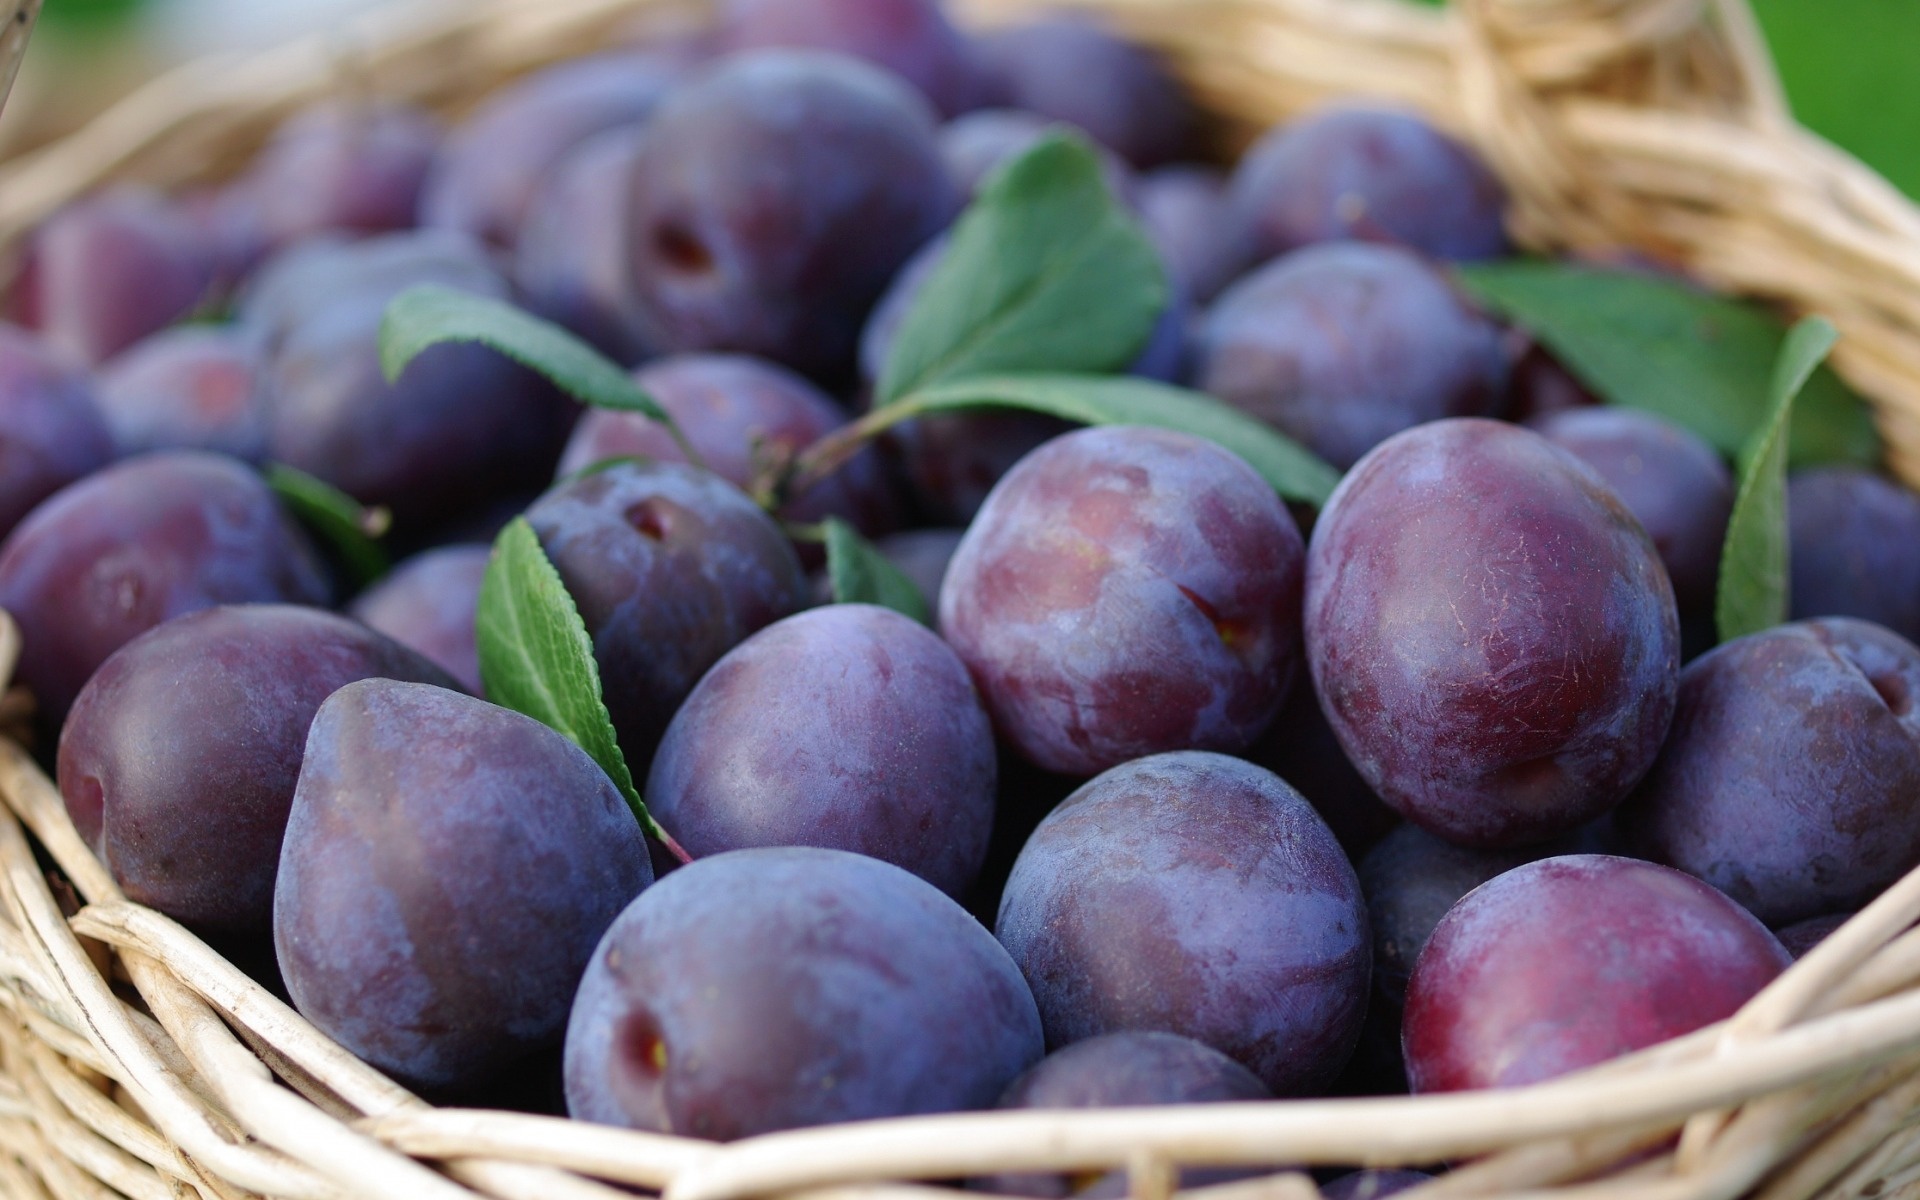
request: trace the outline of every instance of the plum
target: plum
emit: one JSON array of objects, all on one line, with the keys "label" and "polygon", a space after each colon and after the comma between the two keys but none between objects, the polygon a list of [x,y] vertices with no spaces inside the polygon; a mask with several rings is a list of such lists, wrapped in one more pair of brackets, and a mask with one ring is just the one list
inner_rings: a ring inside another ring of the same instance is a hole
[{"label": "plum", "polygon": [[622,363],[636,364],[653,355],[627,266],[626,185],[642,140],[643,127],[616,128],[586,139],[560,159],[530,200],[519,230],[512,263],[515,281],[534,312],[567,328]]},{"label": "plum", "polygon": [[270,352],[267,443],[270,457],[327,481],[363,502],[389,507],[403,526],[428,522],[460,512],[492,496],[549,479],[576,408],[540,376],[490,348],[474,343],[445,343],[427,348],[389,385],[380,369],[378,335],[389,299],[409,283],[461,279],[463,288],[491,298],[506,299],[507,285],[496,273],[476,273],[451,235],[396,234],[372,243],[338,247],[281,276],[281,295],[303,280],[329,289],[331,299],[276,299],[263,282],[255,320],[284,330]]},{"label": "plum", "polygon": [[1597,406],[1602,402],[1569,372],[1563,365],[1541,346],[1533,344],[1520,353],[1510,378],[1507,419],[1530,424],[1559,413]]},{"label": "plum", "polygon": [[203,451],[168,451],[130,458],[91,475],[51,496],[20,522],[0,547],[0,605],[18,621],[24,638],[18,678],[30,688],[49,721],[61,718],[89,677],[116,650],[143,632],[182,614],[220,604],[259,602],[326,603],[330,589],[312,549],[257,473],[236,460]]},{"label": "plum", "polygon": [[1650,768],[1671,720],[1678,684],[1679,628],[1672,588],[1652,541],[1617,497],[1577,460],[1535,433],[1496,420],[1454,419],[1420,425],[1380,444],[1346,476],[1322,512],[1308,555],[1305,607],[1306,654],[1322,707],[1353,764],[1384,801],[1419,826],[1460,845],[1499,847],[1540,841],[1571,830],[1613,808]]},{"label": "plum", "polygon": [[565,1069],[569,1113],[577,1119],[723,1141],[791,1128],[852,1120],[989,1107],[1013,1079],[1042,1056],[1042,1034],[1033,999],[1006,952],[964,910],[932,886],[897,867],[861,855],[821,848],[747,849],[698,860],[664,879],[623,912],[593,954],[567,1029]]},{"label": "plum", "polygon": [[813,51],[766,50],[736,56],[666,99],[647,127],[633,162],[627,248],[638,310],[652,343],[664,351],[735,350],[763,356],[828,380],[850,374],[861,322],[904,260],[953,219],[960,199],[938,153],[933,114],[899,79],[857,60]]},{"label": "plum", "polygon": [[637,127],[688,71],[688,65],[669,54],[628,53],[591,55],[544,69],[492,93],[465,121],[441,142],[423,183],[419,203],[421,225],[458,231],[493,246],[512,248],[536,190],[570,150],[595,134],[619,127]]},{"label": "plum", "polygon": [[787,617],[751,635],[707,672],[674,717],[661,742],[644,792],[656,818],[696,858],[749,847],[806,845],[855,851],[894,863],[958,898],[975,881],[984,859],[994,815],[996,760],[991,725],[960,660],[930,630],[890,610],[862,604],[836,604]]},{"label": "plum", "polygon": [[710,666],[754,631],[807,606],[806,584],[796,554],[778,525],[736,488],[710,473],[674,463],[623,463],[555,487],[526,514],[580,610],[593,639],[607,705],[624,750],[636,773],[643,773],[672,716]]},{"label": "plum", "polygon": [[1401,247],[1338,242],[1306,248],[1261,268],[1226,291],[1205,317],[1198,338],[1198,386],[1299,441],[1342,470],[1387,437],[1422,423],[1447,417],[1495,416],[1504,398],[1508,366],[1506,339],[1501,327],[1469,306],[1436,269]]},{"label": "plum", "polygon": [[1122,1030],[1160,1030],[1193,1038],[1238,1059],[1278,1095],[1308,1094],[1337,1075],[1354,1046],[1366,1007],[1369,967],[1367,920],[1358,880],[1330,831],[1301,796],[1277,777],[1249,763],[1204,751],[1147,757],[1115,768],[1076,791],[1040,824],[1018,859],[1003,895],[995,930],[1032,986],[1051,1048]]},{"label": "plum", "polygon": [[1233,236],[1225,179],[1212,168],[1185,165],[1164,167],[1141,176],[1131,192],[1140,219],[1177,286],[1197,303],[1211,302],[1245,267],[1246,253]]},{"label": "plum", "polygon": [[[948,122],[939,133],[939,147],[953,178],[968,196],[977,196],[999,168],[1021,155],[1052,133],[1085,132],[1067,123],[1021,109],[995,108],[976,111]],[[1110,150],[1096,146],[1103,174],[1113,196],[1124,202],[1132,199],[1137,184],[1132,169]]]},{"label": "plum", "polygon": [[350,239],[338,234],[315,236],[269,257],[248,280],[236,303],[237,322],[270,354],[303,326],[319,319],[326,310],[356,298],[383,306],[406,287],[427,283],[499,297],[506,295],[499,272],[483,246],[464,235],[442,230],[420,230]]},{"label": "plum", "polygon": [[0,539],[10,532],[34,507],[60,489],[107,464],[115,457],[116,447],[92,388],[83,374],[65,365],[34,335],[10,323],[0,322]]},{"label": "plum", "polygon": [[268,249],[282,248],[309,235],[329,231],[363,234],[405,229],[415,224],[420,192],[439,143],[439,129],[427,114],[407,104],[365,99],[321,103],[302,110],[283,123],[257,157],[241,185],[253,203],[260,238]]},{"label": "plum", "polygon": [[354,600],[349,612],[359,621],[423,656],[458,681],[462,687],[478,696],[483,691],[475,635],[475,620],[479,593],[489,559],[490,547],[485,544],[452,544],[430,549],[399,563],[383,580]]},{"label": "plum", "polygon": [[[999,1101],[1000,1109],[1073,1109],[1213,1103],[1272,1099],[1272,1093],[1251,1071],[1223,1053],[1192,1039],[1164,1032],[1132,1031],[1103,1035],[1076,1042],[1053,1053],[1016,1080]],[[1111,1200],[1128,1194],[1126,1173],[1113,1171],[1088,1179],[1054,1175],[1019,1174],[995,1176],[980,1183],[983,1190],[1050,1200]],[[1246,1171],[1187,1169],[1180,1172],[1180,1186],[1192,1189],[1249,1177]]]},{"label": "plum", "polygon": [[1507,872],[1469,894],[1441,920],[1420,957],[1408,986],[1404,1038],[1409,1077],[1416,1093],[1520,1086],[1556,1077],[1680,1036],[1730,1016],[1788,965],[1791,958],[1770,932],[1729,898],[1686,874],[1653,864],[1605,855],[1575,855],[1545,859]]},{"label": "plum", "polygon": [[1697,875],[1775,926],[1858,907],[1920,863],[1920,823],[1914,808],[1920,781],[1920,648],[1882,627],[1851,618],[1823,618],[1774,628],[1727,643],[1689,665],[1682,676],[1673,728],[1652,770],[1621,814],[1622,828],[1641,855]]},{"label": "plum", "polygon": [[979,38],[981,53],[1004,101],[1076,125],[1135,165],[1149,169],[1188,155],[1197,125],[1196,109],[1166,67],[1151,51],[1118,36],[1085,15],[1060,15],[992,31]]},{"label": "plum", "polygon": [[311,724],[281,853],[272,917],[277,956],[295,1006],[324,1033],[372,1065],[418,1087],[443,1089],[473,1083],[560,1039],[574,992],[598,941],[624,907],[653,880],[643,833],[619,792],[593,760],[564,736],[528,717],[428,684],[372,679],[347,684],[325,700]]},{"label": "plum", "polygon": [[1852,918],[1853,913],[1840,913],[1800,921],[1777,930],[1776,935],[1791,957],[1796,960],[1800,959]]},{"label": "plum", "polygon": [[1142,427],[1108,426],[1067,433],[1027,457],[994,489],[955,555],[941,594],[940,627],[973,674],[1002,735],[1040,767],[1086,776],[1143,755],[1172,749],[1244,750],[1274,717],[1297,671],[1302,548],[1298,530],[1270,486],[1243,461],[1215,444],[1184,434]]},{"label": "plum", "polygon": [[53,349],[81,364],[98,365],[142,338],[186,316],[207,299],[215,281],[216,258],[200,232],[182,212],[153,189],[128,185],[104,189],[76,201],[50,217],[33,235],[19,303]]},{"label": "plum", "polygon": [[[1654,415],[1629,409],[1587,407],[1536,418],[1531,427],[1593,469],[1648,532],[1666,568],[1683,618],[1710,615],[1714,604],[1720,560],[1735,496],[1734,478],[1713,448],[1690,432]],[[1915,535],[1920,537],[1920,501],[1916,501]],[[1915,554],[1916,588],[1920,590],[1920,554]]]},{"label": "plum", "polygon": [[727,0],[720,8],[720,46],[727,51],[788,48],[835,52],[855,57],[886,69],[917,89],[940,112],[950,117],[980,106],[990,86],[971,44],[949,23],[937,0]]},{"label": "plum", "polygon": [[237,328],[194,324],[159,332],[127,349],[103,368],[97,379],[98,402],[120,452],[128,454],[167,449],[195,449],[215,451],[257,464],[266,453],[266,415],[263,388],[264,362],[252,337]]},{"label": "plum", "polygon": [[378,677],[455,687],[446,674],[412,651],[348,619],[305,606],[261,604],[213,607],[177,617],[135,638],[111,655],[80,692],[61,732],[56,777],[74,823],[130,898],[197,927],[264,931],[271,926],[273,885],[309,725],[324,699],[350,681]]},{"label": "plum", "polygon": [[1787,499],[1790,528],[1791,610],[1795,619],[1829,616],[1853,617],[1875,622],[1909,640],[1920,639],[1920,496],[1900,485],[1856,467],[1824,467],[1796,473],[1789,481]]},{"label": "plum", "polygon": [[1263,261],[1316,242],[1351,239],[1395,243],[1432,258],[1465,262],[1498,257],[1509,248],[1503,224],[1506,196],[1499,181],[1471,151],[1411,113],[1379,108],[1342,106],[1326,109],[1274,130],[1248,151],[1235,172],[1232,188],[1235,228],[1255,261]]},{"label": "plum", "polygon": [[[659,359],[634,373],[635,381],[661,404],[702,458],[706,467],[743,490],[754,486],[759,468],[777,458],[789,458],[848,422],[846,412],[805,378],[777,365],[741,355],[688,354]],[[877,452],[866,448],[821,483],[790,499],[778,515],[789,522],[813,523],[834,515],[842,518],[872,537],[897,529],[903,518]],[[564,476],[610,458],[631,456],[661,461],[685,461],[683,452],[664,426],[639,413],[593,410],[576,425],[557,469]]]}]

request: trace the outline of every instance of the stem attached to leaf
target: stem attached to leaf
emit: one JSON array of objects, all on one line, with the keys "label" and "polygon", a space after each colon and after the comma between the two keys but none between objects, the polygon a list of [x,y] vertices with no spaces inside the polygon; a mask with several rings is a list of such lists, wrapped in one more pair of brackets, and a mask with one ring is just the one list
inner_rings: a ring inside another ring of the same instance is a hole
[{"label": "stem attached to leaf", "polygon": [[786,476],[772,491],[782,501],[804,493],[822,482],[856,455],[871,441],[886,430],[910,418],[913,410],[905,404],[897,403],[872,410],[856,421],[838,429],[815,442],[795,457]]},{"label": "stem attached to leaf", "polygon": [[681,865],[690,864],[693,860],[691,855],[669,834],[656,822],[649,817],[647,824],[651,833]]}]

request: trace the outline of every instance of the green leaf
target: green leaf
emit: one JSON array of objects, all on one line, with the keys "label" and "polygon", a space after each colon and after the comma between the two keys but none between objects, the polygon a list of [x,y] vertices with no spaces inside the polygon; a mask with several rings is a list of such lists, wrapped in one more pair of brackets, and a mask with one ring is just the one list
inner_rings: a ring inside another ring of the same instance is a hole
[{"label": "green leaf", "polygon": [[1787,618],[1789,554],[1786,506],[1786,471],[1790,441],[1789,423],[1795,401],[1837,341],[1837,330],[1822,317],[1810,317],[1798,323],[1784,340],[1768,394],[1771,416],[1742,455],[1741,480],[1722,553],[1716,601],[1716,619],[1720,640],[1727,641],[1776,626]]},{"label": "green leaf", "polygon": [[383,576],[391,566],[387,555],[376,540],[385,534],[392,520],[385,508],[369,508],[323,480],[283,464],[268,464],[264,471],[266,481],[293,515],[331,547],[358,587],[365,587]]},{"label": "green leaf", "polygon": [[578,608],[527,520],[520,516],[498,536],[480,588],[475,629],[481,672],[489,700],[538,720],[573,741],[606,771],[647,832],[671,844],[649,813],[636,788],[603,699],[592,642]]},{"label": "green leaf", "polygon": [[1093,147],[1073,134],[1051,134],[998,172],[953,229],[946,252],[903,321],[876,390],[876,405],[890,404],[903,396],[960,377],[1034,370],[1098,373],[1122,369],[1138,355],[1169,300],[1168,286],[1157,254],[1143,232],[1109,190]]},{"label": "green leaf", "polygon": [[[1737,455],[1766,423],[1769,374],[1781,349],[1784,327],[1769,311],[1748,303],[1709,294],[1677,281],[1577,265],[1537,262],[1507,262],[1460,267],[1456,278],[1480,302],[1531,332],[1582,382],[1610,403],[1646,410],[1687,427],[1729,457]],[[1866,404],[1829,370],[1815,373],[1796,406],[1790,439],[1793,466],[1826,462],[1877,463],[1881,448]]]},{"label": "green leaf", "polygon": [[482,343],[540,373],[581,402],[594,407],[638,412],[673,429],[673,419],[618,365],[567,330],[498,299],[426,283],[405,289],[387,305],[380,332],[381,369],[390,383],[397,380],[408,364],[424,350],[444,342]]},{"label": "green leaf", "polygon": [[1244,458],[1282,497],[1321,506],[1340,480],[1340,473],[1294,441],[1208,395],[1141,378],[1053,374],[966,378],[917,392],[886,410],[903,418],[935,412],[989,408],[1012,408],[1038,412],[1089,425],[1144,425],[1179,431],[1211,440]]},{"label": "green leaf", "polygon": [[925,625],[932,625],[932,615],[926,598],[915,583],[845,521],[839,518],[828,518],[824,523],[828,578],[835,603],[865,603],[889,608]]}]

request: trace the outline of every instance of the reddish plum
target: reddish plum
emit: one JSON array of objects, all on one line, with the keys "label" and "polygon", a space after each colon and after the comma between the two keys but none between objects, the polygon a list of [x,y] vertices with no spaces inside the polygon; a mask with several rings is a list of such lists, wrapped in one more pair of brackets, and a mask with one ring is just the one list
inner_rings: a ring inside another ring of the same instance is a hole
[{"label": "reddish plum", "polygon": [[1791,958],[1764,926],[1721,893],[1684,874],[1658,865],[1603,855],[1578,855],[1546,859],[1508,872],[1472,892],[1441,920],[1417,963],[1408,989],[1404,1039],[1410,1080],[1416,1093],[1525,1085],[1560,1076],[1691,1032],[1730,1016],[1788,965]]},{"label": "reddish plum", "polygon": [[262,462],[266,449],[266,419],[262,356],[252,337],[232,327],[194,325],[165,330],[139,342],[114,359],[98,374],[98,401],[120,451],[129,454],[168,449],[197,449],[221,452],[249,462]]},{"label": "reddish plum", "polygon": [[1673,712],[1679,661],[1678,621],[1672,588],[1652,542],[1618,498],[1573,457],[1531,431],[1491,420],[1429,422],[1386,441],[1353,467],[1322,512],[1308,556],[1305,611],[1307,657],[1322,706],[1351,761],[1386,803],[1431,832],[1460,844],[1494,847],[1536,842],[1571,830],[1614,807],[1651,767]]},{"label": "reddish plum", "polygon": [[1027,457],[995,488],[957,551],[941,594],[940,627],[972,672],[1000,732],[1036,764],[1058,772],[1090,775],[1145,754],[1178,749],[1243,750],[1273,719],[1297,671],[1302,552],[1298,529],[1272,490],[1245,462],[1209,441],[1163,430],[1113,425],[1067,433]]},{"label": "reddish plum", "polygon": [[24,636],[19,675],[50,720],[58,721],[96,668],[123,644],[175,616],[220,604],[259,602],[325,603],[330,590],[311,548],[258,475],[236,460],[205,452],[173,451],[140,456],[101,470],[56,493],[22,520],[0,547],[0,606],[14,616]]}]

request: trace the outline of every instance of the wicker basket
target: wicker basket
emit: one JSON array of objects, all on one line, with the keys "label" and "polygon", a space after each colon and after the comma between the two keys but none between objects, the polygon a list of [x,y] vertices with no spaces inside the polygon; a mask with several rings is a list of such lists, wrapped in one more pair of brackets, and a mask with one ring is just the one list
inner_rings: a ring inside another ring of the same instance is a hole
[{"label": "wicker basket", "polygon": [[[520,1200],[623,1197],[633,1186],[681,1200],[783,1197],[937,1200],[956,1193],[925,1183],[989,1172],[1125,1168],[1137,1197],[1165,1200],[1180,1164],[1375,1166],[1470,1162],[1422,1188],[1417,1196],[1615,1196],[1665,1200],[1920,1195],[1920,929],[1920,872],[1898,884],[1724,1024],[1566,1079],[1521,1090],[1444,1096],[1064,1113],[1001,1113],[906,1119],[774,1135],[726,1146],[506,1113],[434,1109],[350,1056],[180,926],[125,899],[70,825],[58,792],[15,741],[0,743],[0,1191],[8,1196],[433,1200],[484,1195]],[[1831,316],[1843,331],[1837,365],[1873,401],[1897,471],[1920,484],[1920,213],[1870,171],[1793,125],[1743,0],[1460,0],[1445,14],[1386,0],[1084,0],[1173,55],[1232,141],[1332,95],[1369,94],[1412,103],[1478,145],[1514,190],[1516,235],[1537,249],[1642,247],[1681,261],[1715,285]],[[111,178],[181,186],[233,171],[288,112],[330,91],[354,87],[455,111],[508,76],[607,42],[702,19],[696,0],[524,0],[469,4],[434,23],[362,25],[255,57],[198,65],[159,80],[75,136],[0,167],[0,251],[60,204]],[[1196,1200],[1313,1200],[1315,1185],[1298,1171],[1180,1194]],[[985,22],[1020,15],[1032,0],[977,0],[968,14]],[[0,613],[0,682],[11,673],[19,635]],[[21,709],[0,701],[0,726]]]}]

